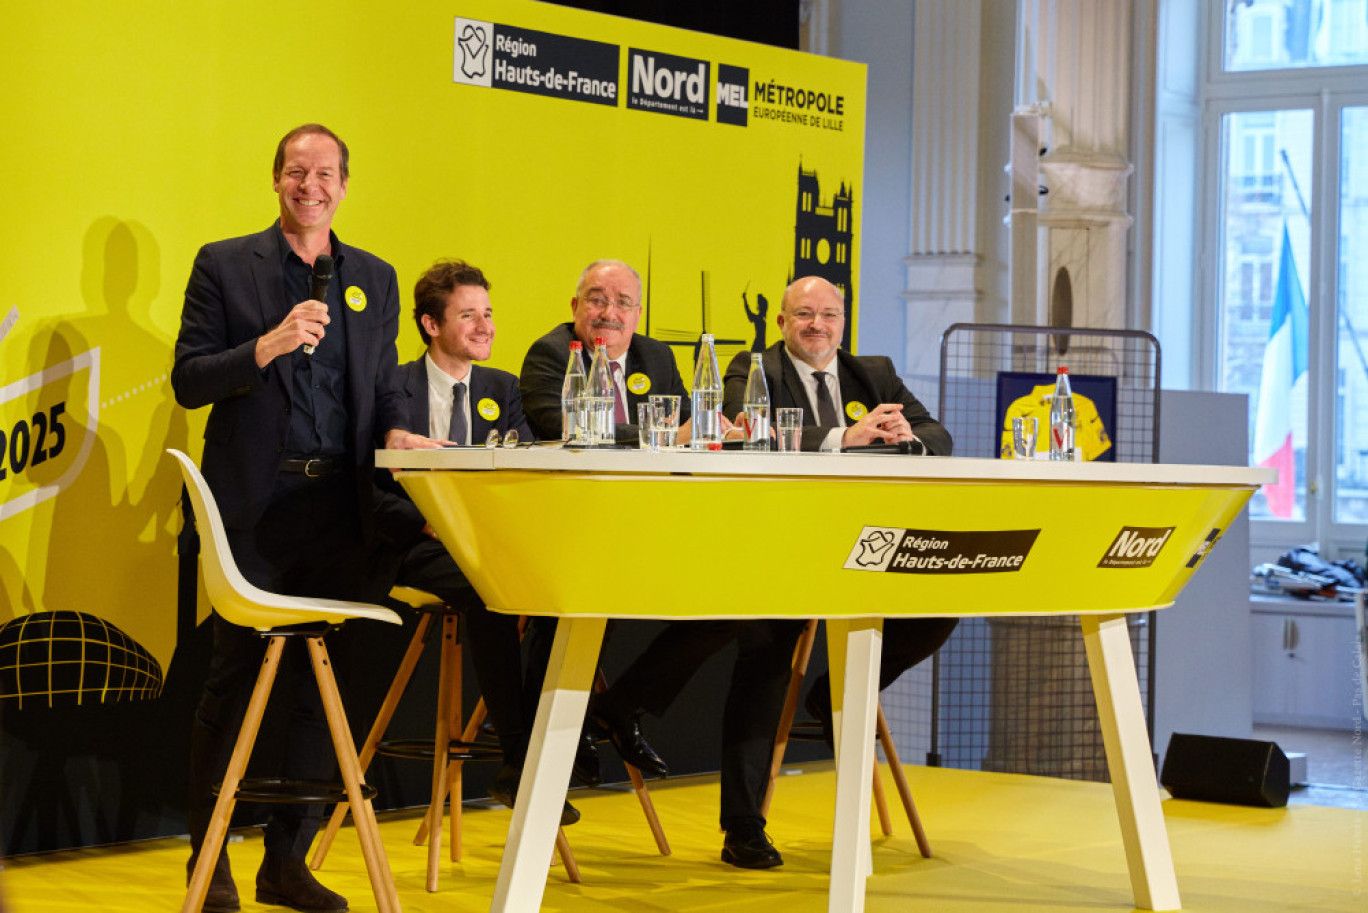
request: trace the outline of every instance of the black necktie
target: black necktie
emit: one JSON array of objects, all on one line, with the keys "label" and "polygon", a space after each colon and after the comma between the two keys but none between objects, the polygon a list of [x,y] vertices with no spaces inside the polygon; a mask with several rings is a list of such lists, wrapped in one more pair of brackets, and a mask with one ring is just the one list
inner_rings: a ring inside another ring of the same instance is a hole
[{"label": "black necktie", "polygon": [[466,391],[466,384],[457,382],[453,386],[453,404],[448,436],[448,439],[458,444],[467,444],[468,426],[464,407]]},{"label": "black necktie", "polygon": [[840,424],[830,391],[826,384],[827,372],[817,371],[812,374],[817,386],[817,404],[818,426],[826,428],[836,427]]}]

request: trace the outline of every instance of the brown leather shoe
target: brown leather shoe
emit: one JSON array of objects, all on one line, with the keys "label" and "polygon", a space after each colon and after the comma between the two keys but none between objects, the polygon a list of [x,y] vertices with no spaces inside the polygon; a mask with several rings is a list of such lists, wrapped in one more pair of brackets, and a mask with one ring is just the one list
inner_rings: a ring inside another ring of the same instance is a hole
[{"label": "brown leather shoe", "polygon": [[[241,908],[239,897],[232,877],[227,852],[221,852],[215,866],[202,908],[203,913],[237,913]],[[193,853],[187,863],[187,887],[192,877],[198,854]]]},{"label": "brown leather shoe", "polygon": [[349,908],[345,898],[320,884],[309,869],[302,858],[285,857],[267,852],[256,877],[256,899],[258,903],[283,906],[307,913],[345,913]]}]

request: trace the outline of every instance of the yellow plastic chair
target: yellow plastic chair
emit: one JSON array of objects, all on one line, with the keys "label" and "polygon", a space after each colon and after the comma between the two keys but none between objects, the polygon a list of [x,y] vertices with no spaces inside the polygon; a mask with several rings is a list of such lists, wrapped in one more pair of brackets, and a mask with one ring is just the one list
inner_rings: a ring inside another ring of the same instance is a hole
[{"label": "yellow plastic chair", "polygon": [[[234,562],[215,500],[194,462],[184,452],[167,450],[179,463],[194,511],[201,539],[200,563],[209,599],[215,610],[229,623],[256,629],[268,642],[266,653],[243,720],[182,907],[182,913],[200,913],[216,862],[226,837],[229,822],[274,681],[287,636],[299,636],[298,632],[278,631],[279,627],[314,624],[336,627],[348,619],[362,618],[401,624],[401,617],[388,608],[366,604],[268,593],[246,581]],[[344,785],[346,798],[354,812],[358,839],[380,913],[398,913],[400,905],[370,799],[375,790],[365,785],[324,641],[325,628],[307,635],[307,644]],[[265,798],[268,791],[253,790],[250,798]]]}]

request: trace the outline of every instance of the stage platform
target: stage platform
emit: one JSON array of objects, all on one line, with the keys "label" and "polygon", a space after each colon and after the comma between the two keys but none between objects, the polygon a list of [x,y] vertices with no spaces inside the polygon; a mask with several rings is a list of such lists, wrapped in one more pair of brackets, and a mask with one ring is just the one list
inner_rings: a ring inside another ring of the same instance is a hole
[{"label": "stage platform", "polygon": [[[936,858],[921,859],[905,821],[895,817],[895,836],[876,838],[866,906],[868,911],[959,913],[1115,913],[1132,910],[1132,897],[1111,788],[1107,784],[908,766],[907,770]],[[550,873],[543,910],[572,912],[673,913],[677,911],[768,911],[815,913],[826,910],[835,778],[830,763],[793,768],[777,785],[769,832],[786,860],[784,867],[764,872],[741,871],[720,862],[716,777],[695,777],[652,783],[652,791],[674,855],[659,857],[633,795],[613,788],[570,793],[584,820],[568,830],[584,882],[570,885],[558,866]],[[1273,810],[1169,800],[1163,804],[1185,910],[1206,913],[1283,913],[1287,911],[1361,911],[1368,907],[1368,812],[1300,804]],[[0,909],[10,913],[135,913],[178,908],[184,893],[185,840],[169,840],[10,859],[0,877]],[[420,811],[382,814],[381,829],[404,909],[410,913],[473,913],[489,909],[510,814],[509,810],[466,803],[464,861],[445,865],[440,893],[425,892],[425,850],[410,845]],[[320,878],[347,896],[356,913],[375,909],[354,834],[349,827],[340,834]],[[258,830],[235,834],[229,850],[245,911],[282,909],[252,903],[253,879],[262,848]]]}]

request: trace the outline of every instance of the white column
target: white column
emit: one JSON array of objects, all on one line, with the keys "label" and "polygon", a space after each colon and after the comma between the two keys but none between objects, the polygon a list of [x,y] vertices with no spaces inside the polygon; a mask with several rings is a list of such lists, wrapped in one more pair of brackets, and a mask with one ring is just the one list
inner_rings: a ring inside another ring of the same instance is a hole
[{"label": "white column", "polygon": [[906,289],[901,296],[906,303],[907,374],[935,377],[939,371],[939,345],[933,344],[952,323],[973,321],[980,294],[977,278],[981,258],[976,251],[979,150],[979,83],[981,31],[981,0],[916,0],[914,24],[910,251],[903,261],[906,268]]},{"label": "white column", "polygon": [[1041,295],[1031,309],[1027,302],[1013,301],[1011,318],[1016,322],[1112,328],[1124,328],[1126,322],[1127,234],[1132,221],[1127,209],[1127,182],[1133,169],[1128,157],[1131,129],[1130,82],[1134,0],[1018,0],[1016,102],[1019,109],[1029,106],[1043,113],[1041,144],[1047,150],[1039,162],[1040,181],[1047,191],[1040,202]]}]

